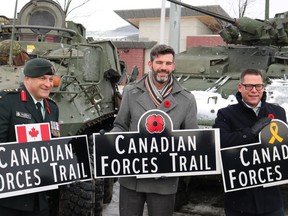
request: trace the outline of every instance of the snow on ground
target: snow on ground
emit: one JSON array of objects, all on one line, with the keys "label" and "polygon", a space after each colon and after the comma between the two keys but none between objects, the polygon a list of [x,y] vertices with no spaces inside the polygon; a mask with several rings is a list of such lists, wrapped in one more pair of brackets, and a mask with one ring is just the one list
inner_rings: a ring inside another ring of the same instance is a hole
[{"label": "snow on ground", "polygon": [[277,104],[284,108],[286,112],[286,116],[288,120],[288,80],[278,79],[273,79],[271,85],[266,85],[267,99],[268,102]]},{"label": "snow on ground", "polygon": [[223,98],[219,93],[203,91],[192,91],[190,92],[194,94],[196,100],[197,106],[198,121],[201,122],[199,123],[204,122],[210,124],[215,120],[218,110],[229,105],[237,103],[236,97],[234,95],[230,95],[227,99]]}]

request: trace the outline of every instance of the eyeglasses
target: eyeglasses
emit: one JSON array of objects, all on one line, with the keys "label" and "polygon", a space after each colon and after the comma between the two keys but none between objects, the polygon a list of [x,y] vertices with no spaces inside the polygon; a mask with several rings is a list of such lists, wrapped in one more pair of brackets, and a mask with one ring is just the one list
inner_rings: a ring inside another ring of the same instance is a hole
[{"label": "eyeglasses", "polygon": [[241,83],[241,86],[242,84],[245,88],[245,90],[251,91],[255,86],[255,89],[259,91],[263,89],[264,88],[264,84],[245,84]]}]

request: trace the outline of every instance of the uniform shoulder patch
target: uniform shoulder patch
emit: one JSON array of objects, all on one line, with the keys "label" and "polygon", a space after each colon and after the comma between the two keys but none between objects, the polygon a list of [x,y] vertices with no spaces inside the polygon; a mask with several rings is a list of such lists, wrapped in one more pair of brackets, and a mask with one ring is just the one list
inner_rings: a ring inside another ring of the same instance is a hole
[{"label": "uniform shoulder patch", "polygon": [[9,93],[17,93],[22,89],[3,89],[2,92]]},{"label": "uniform shoulder patch", "polygon": [[20,92],[20,89],[4,89],[0,91],[0,100],[4,97],[9,94],[18,93]]}]

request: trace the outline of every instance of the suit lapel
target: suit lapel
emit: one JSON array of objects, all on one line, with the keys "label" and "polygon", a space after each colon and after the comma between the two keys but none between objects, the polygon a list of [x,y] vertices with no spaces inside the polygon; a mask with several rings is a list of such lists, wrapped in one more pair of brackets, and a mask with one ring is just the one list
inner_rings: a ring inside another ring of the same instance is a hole
[{"label": "suit lapel", "polygon": [[[172,94],[171,94],[167,96],[161,104],[159,108],[161,110],[165,111],[166,113],[175,108],[178,104],[178,103]],[[170,103],[165,103],[165,101],[167,101]]]},{"label": "suit lapel", "polygon": [[[156,107],[151,98],[145,86],[145,82],[144,81],[146,77],[147,76],[143,77],[141,81],[140,81],[136,84],[138,88],[140,88],[143,92],[137,100],[136,100],[138,104],[142,107],[147,111],[152,109],[156,109]],[[161,104],[159,108],[161,110],[168,112],[173,109],[178,105],[178,103],[173,95],[174,94],[179,92],[183,89],[182,88],[174,77],[173,89],[171,93],[167,96]],[[169,102],[169,106],[165,106],[164,103],[167,99]]]},{"label": "suit lapel", "polygon": [[29,102],[31,103],[26,103],[25,106],[29,113],[31,113],[31,114],[37,123],[39,123],[43,122],[38,115],[36,108],[36,107],[33,101],[31,102],[33,103]]},{"label": "suit lapel", "polygon": [[144,91],[142,95],[137,99],[137,103],[145,109],[145,110],[156,109],[156,107],[153,102],[151,98],[150,97],[150,96],[147,91]]},{"label": "suit lapel", "polygon": [[[147,91],[146,91],[137,99],[137,103],[141,106],[147,111],[152,109],[156,109],[156,107]],[[174,97],[173,94],[168,95],[161,104],[159,108],[160,109],[166,112],[167,112],[175,108],[178,104],[178,103]],[[169,102],[169,106],[165,106],[164,103],[167,99]]]}]

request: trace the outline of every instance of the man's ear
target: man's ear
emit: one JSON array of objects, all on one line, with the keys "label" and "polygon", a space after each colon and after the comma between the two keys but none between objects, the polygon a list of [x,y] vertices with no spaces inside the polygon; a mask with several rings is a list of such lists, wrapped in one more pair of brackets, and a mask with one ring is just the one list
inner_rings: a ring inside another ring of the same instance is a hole
[{"label": "man's ear", "polygon": [[151,70],[152,69],[153,63],[150,59],[148,62],[148,65]]},{"label": "man's ear", "polygon": [[25,82],[29,82],[30,80],[31,79],[27,76],[24,76],[24,80]]},{"label": "man's ear", "polygon": [[238,85],[238,91],[241,92],[243,87],[240,82]]},{"label": "man's ear", "polygon": [[24,76],[24,80],[23,84],[28,88],[30,88],[30,87],[32,84],[32,80],[33,78],[26,76]]}]

